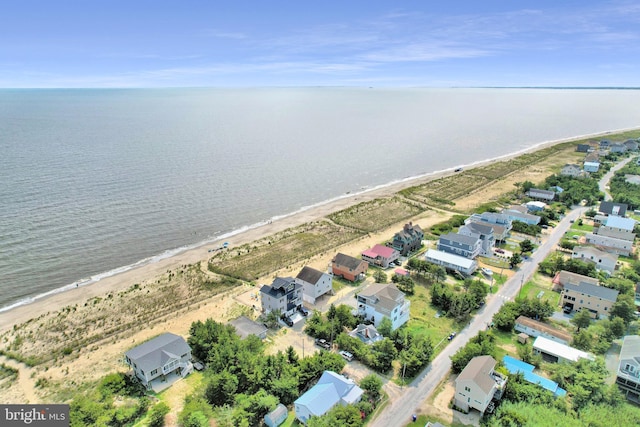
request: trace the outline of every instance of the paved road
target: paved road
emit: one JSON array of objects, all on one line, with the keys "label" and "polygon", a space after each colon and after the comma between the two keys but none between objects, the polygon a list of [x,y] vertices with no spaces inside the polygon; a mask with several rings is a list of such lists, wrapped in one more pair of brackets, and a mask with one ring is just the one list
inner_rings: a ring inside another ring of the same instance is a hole
[{"label": "paved road", "polygon": [[611,168],[602,178],[599,182],[599,190],[605,194],[605,200],[608,201],[613,200],[607,189],[609,181],[613,177],[614,173],[623,167],[632,160],[636,157],[630,157],[625,159]]}]

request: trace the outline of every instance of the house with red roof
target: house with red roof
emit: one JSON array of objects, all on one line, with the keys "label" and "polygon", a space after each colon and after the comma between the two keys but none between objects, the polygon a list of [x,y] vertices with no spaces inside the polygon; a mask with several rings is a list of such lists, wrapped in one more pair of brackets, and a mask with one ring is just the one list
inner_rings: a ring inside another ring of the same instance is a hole
[{"label": "house with red roof", "polygon": [[378,266],[383,268],[387,268],[400,257],[400,252],[392,247],[376,244],[374,247],[362,252],[361,256],[363,260],[368,262],[370,266],[371,265]]}]

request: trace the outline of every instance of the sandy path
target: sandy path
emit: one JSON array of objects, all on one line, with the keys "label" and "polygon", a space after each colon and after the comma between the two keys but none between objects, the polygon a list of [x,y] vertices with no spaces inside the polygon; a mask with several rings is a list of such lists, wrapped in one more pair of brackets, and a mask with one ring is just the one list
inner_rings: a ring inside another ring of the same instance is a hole
[{"label": "sandy path", "polygon": [[[41,398],[36,393],[35,381],[32,376],[35,372],[35,370],[23,364],[7,358],[3,356],[0,356],[0,363],[18,370],[18,374],[17,381],[6,391],[7,396],[0,398],[0,403],[8,403],[9,401],[13,401],[17,403],[37,403],[41,402]],[[5,391],[2,392],[4,395]]]}]

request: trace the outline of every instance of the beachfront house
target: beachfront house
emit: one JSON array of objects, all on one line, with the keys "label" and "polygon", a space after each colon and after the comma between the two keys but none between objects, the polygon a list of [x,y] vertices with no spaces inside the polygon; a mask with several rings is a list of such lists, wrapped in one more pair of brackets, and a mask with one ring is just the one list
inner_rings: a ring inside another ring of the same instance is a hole
[{"label": "beachfront house", "polygon": [[603,214],[616,216],[625,217],[628,207],[628,205],[624,203],[620,203],[608,201],[602,201],[599,206],[598,211]]},{"label": "beachfront house", "polygon": [[317,383],[294,402],[294,407],[296,419],[305,425],[312,416],[320,417],[338,404],[345,405],[355,404],[359,402],[364,392],[354,381],[332,371],[324,371]]},{"label": "beachfront house", "polygon": [[402,256],[407,256],[409,253],[414,252],[420,249],[422,245],[422,241],[424,237],[424,233],[420,226],[411,222],[405,224],[402,230],[394,235],[392,242],[392,247],[398,251],[399,251]]},{"label": "beachfront house", "polygon": [[577,164],[565,164],[561,170],[560,174],[564,176],[568,176],[575,177],[581,176],[583,172],[579,165]]},{"label": "beachfront house", "polygon": [[638,151],[638,141],[631,139],[628,140],[624,142],[624,144],[627,148],[628,151]]},{"label": "beachfront house", "polygon": [[525,204],[525,206],[528,212],[539,212],[544,210],[547,206],[547,204],[543,202],[539,201],[530,201]]},{"label": "beachfront house", "polygon": [[640,404],[640,336],[634,335],[624,336],[619,358],[619,364],[616,377],[616,383],[621,391],[625,394],[625,397],[636,404]]},{"label": "beachfront house", "polygon": [[546,190],[542,189],[532,188],[524,194],[527,194],[525,195],[533,199],[543,200],[548,201],[553,201],[555,197],[555,192],[553,191]]},{"label": "beachfront house", "polygon": [[606,252],[619,255],[629,256],[633,249],[633,242],[628,240],[620,239],[592,233],[587,233],[585,236],[587,244],[594,245]]},{"label": "beachfront house", "polygon": [[494,371],[497,362],[490,356],[485,355],[473,357],[455,380],[455,385],[454,406],[465,412],[475,409],[482,413],[486,411],[493,399],[500,400],[502,396],[507,381],[506,377]]},{"label": "beachfront house", "polygon": [[315,304],[318,298],[325,294],[333,292],[332,277],[328,274],[317,270],[307,266],[304,266],[295,278],[295,282],[302,285],[303,293],[303,300],[311,304]]},{"label": "beachfront house", "polygon": [[395,284],[371,284],[357,295],[358,314],[363,316],[377,327],[385,316],[390,319],[392,324],[392,331],[398,328],[409,320],[409,315],[410,301],[405,298],[405,294],[398,289]]},{"label": "beachfront house", "polygon": [[400,255],[399,251],[392,247],[384,246],[376,243],[373,247],[362,252],[361,256],[363,260],[369,263],[369,265],[378,266],[383,268],[387,268],[394,262],[399,259]]},{"label": "beachfront house", "polygon": [[587,309],[592,317],[596,319],[608,316],[612,306],[616,301],[619,292],[613,289],[584,282],[580,282],[578,285],[566,284],[561,294],[561,302],[562,306],[573,311],[578,311],[582,309]]},{"label": "beachfront house", "polygon": [[191,361],[191,349],[183,337],[170,333],[164,333],[130,350],[125,353],[125,361],[131,368],[136,376],[145,387],[151,388],[153,380],[166,381],[168,376],[177,376],[184,377],[194,370]]},{"label": "beachfront house", "polygon": [[585,152],[585,153],[591,150],[592,149],[591,145],[587,144],[577,144],[576,151],[579,152]]},{"label": "beachfront house", "polygon": [[600,164],[598,161],[585,161],[583,165],[583,169],[585,172],[592,173],[598,172]]},{"label": "beachfront house", "polygon": [[509,223],[509,228],[505,225],[494,224],[489,222],[479,220],[477,216],[475,218],[473,215],[465,220],[465,225],[472,223],[480,224],[485,225],[491,227],[493,233],[494,239],[494,244],[498,241],[505,241],[509,234],[511,223]]},{"label": "beachfront house", "polygon": [[633,242],[635,238],[634,230],[636,222],[633,218],[625,218],[618,216],[608,216],[605,223],[596,229],[594,229],[594,234],[627,240]]},{"label": "beachfront house", "polygon": [[595,264],[596,269],[608,272],[609,274],[613,274],[616,268],[618,255],[605,252],[590,246],[577,246],[573,248],[572,259],[578,259],[581,261]]},{"label": "beachfront house", "polygon": [[475,260],[466,258],[461,256],[445,252],[432,249],[428,249],[425,255],[425,261],[441,266],[450,271],[457,271],[467,276],[471,275],[478,269],[478,264]]},{"label": "beachfront house", "polygon": [[265,314],[274,311],[279,310],[282,316],[292,316],[302,305],[302,285],[296,283],[294,279],[290,277],[276,277],[273,281],[271,285],[263,285],[260,290],[261,296],[262,310]]},{"label": "beachfront house", "polygon": [[332,260],[330,267],[331,273],[335,276],[354,282],[364,279],[364,277],[369,265],[366,261],[359,259],[340,253],[338,253]]},{"label": "beachfront house", "polygon": [[541,218],[539,216],[521,212],[514,208],[513,208],[503,210],[503,214],[507,216],[511,221],[518,221],[523,222],[529,225],[536,225],[540,222]]},{"label": "beachfront house", "polygon": [[495,245],[495,239],[493,227],[488,224],[483,224],[475,222],[467,222],[459,228],[458,234],[460,234],[479,239],[481,243],[481,250],[480,254],[484,256],[491,256],[493,248]]},{"label": "beachfront house", "polygon": [[538,336],[533,343],[533,352],[536,354],[540,354],[545,361],[552,363],[575,362],[582,358],[592,360],[595,358],[588,353],[546,338],[542,336]]},{"label": "beachfront house", "polygon": [[566,332],[562,331],[547,324],[530,318],[525,316],[519,316],[516,320],[514,329],[519,332],[524,333],[531,337],[535,337],[542,336],[556,342],[567,345],[572,341],[572,335]]},{"label": "beachfront house", "polygon": [[482,245],[480,238],[451,232],[439,237],[437,248],[440,251],[449,253],[470,259],[474,259],[481,253]]},{"label": "beachfront house", "polygon": [[610,152],[613,153],[625,153],[627,150],[627,146],[623,143],[614,143],[610,145]]}]

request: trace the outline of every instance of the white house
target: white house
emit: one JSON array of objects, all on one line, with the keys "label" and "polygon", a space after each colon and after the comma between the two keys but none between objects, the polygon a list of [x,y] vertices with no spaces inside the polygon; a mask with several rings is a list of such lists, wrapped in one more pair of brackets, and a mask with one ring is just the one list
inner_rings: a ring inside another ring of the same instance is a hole
[{"label": "white house", "polygon": [[606,252],[625,256],[629,256],[633,248],[633,242],[628,240],[620,239],[592,233],[587,233],[585,236],[587,244],[595,245]]},{"label": "white house", "polygon": [[561,362],[576,362],[582,358],[593,360],[593,356],[585,352],[549,339],[542,336],[538,336],[533,343],[533,351],[537,354],[541,354],[545,361],[556,363]]},{"label": "white house", "polygon": [[546,190],[542,189],[532,188],[525,194],[529,197],[536,199],[544,200],[549,201],[553,201],[555,197],[555,192],[553,191]]},{"label": "white house", "polygon": [[536,225],[540,222],[541,218],[539,216],[526,213],[519,212],[518,210],[513,209],[509,209],[502,212],[512,221],[518,221],[523,222],[530,225]]},{"label": "white house", "polygon": [[593,173],[598,172],[600,164],[596,161],[597,162],[589,162],[585,161],[583,167],[584,171],[586,172]]},{"label": "white house", "polygon": [[624,337],[619,359],[619,366],[617,371],[616,382],[618,386],[628,399],[636,403],[640,403],[640,336],[634,335]]},{"label": "white house", "polygon": [[467,412],[473,408],[484,414],[492,399],[500,400],[502,396],[507,378],[494,371],[496,361],[490,356],[485,355],[472,358],[465,368],[458,376],[455,381],[455,391],[454,402],[455,406]]},{"label": "white house", "polygon": [[125,361],[133,370],[136,376],[144,386],[151,387],[151,382],[155,379],[166,376],[174,372],[183,377],[193,371],[193,366],[191,362],[191,349],[183,337],[170,333],[164,333],[130,350],[125,353]]},{"label": "white house", "polygon": [[432,249],[428,249],[425,255],[425,261],[441,266],[446,269],[451,270],[458,271],[466,275],[470,275],[474,273],[478,267],[478,263],[474,260],[457,255]]},{"label": "white house", "polygon": [[294,402],[295,415],[298,420],[305,425],[312,416],[322,416],[332,408],[338,404],[345,405],[354,404],[359,402],[364,392],[354,381],[332,371],[325,371],[317,383]]},{"label": "white house", "polygon": [[562,169],[560,173],[561,175],[566,176],[577,177],[581,175],[582,171],[579,165],[575,164],[565,164]]},{"label": "white house", "polygon": [[302,292],[303,300],[311,304],[315,304],[317,299],[322,296],[333,291],[332,284],[332,279],[330,275],[307,266],[304,266],[295,278],[295,282],[302,285]]},{"label": "white house", "polygon": [[577,246],[573,248],[572,258],[595,264],[597,269],[606,271],[613,275],[616,267],[618,255],[605,252],[589,246]]},{"label": "white house", "polygon": [[398,289],[395,284],[372,284],[358,294],[357,297],[358,310],[359,314],[372,321],[377,328],[384,317],[388,317],[391,321],[393,331],[409,321],[410,301],[405,298],[405,294]]}]

